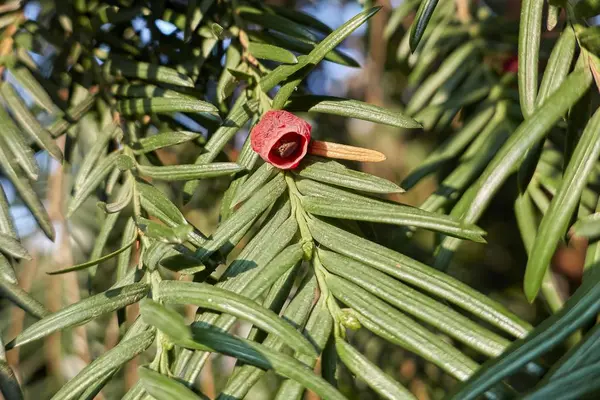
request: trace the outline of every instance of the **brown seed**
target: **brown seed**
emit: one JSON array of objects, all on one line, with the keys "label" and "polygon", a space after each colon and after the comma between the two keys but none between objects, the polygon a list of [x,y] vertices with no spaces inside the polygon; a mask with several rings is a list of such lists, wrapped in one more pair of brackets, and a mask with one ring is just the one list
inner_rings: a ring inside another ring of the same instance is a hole
[{"label": "brown seed", "polygon": [[278,155],[282,158],[286,158],[293,154],[294,152],[298,147],[298,142],[286,142],[288,143],[283,143],[281,144],[275,149]]}]

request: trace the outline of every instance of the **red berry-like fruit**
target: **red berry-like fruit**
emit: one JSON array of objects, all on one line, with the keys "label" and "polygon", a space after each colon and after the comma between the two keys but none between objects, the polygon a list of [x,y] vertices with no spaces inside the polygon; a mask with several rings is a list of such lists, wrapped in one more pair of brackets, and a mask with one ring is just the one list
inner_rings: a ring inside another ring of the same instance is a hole
[{"label": "red berry-like fruit", "polygon": [[311,125],[302,119],[289,112],[281,110],[272,110],[265,113],[261,119],[253,128],[250,135],[253,150],[259,154],[262,159],[281,169],[291,169],[296,168],[307,153],[309,144],[311,137]]}]

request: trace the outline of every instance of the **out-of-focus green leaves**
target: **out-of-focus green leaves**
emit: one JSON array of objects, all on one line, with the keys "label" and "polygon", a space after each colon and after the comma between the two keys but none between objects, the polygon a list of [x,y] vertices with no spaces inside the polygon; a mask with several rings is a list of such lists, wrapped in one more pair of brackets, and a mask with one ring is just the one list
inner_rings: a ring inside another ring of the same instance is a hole
[{"label": "out-of-focus green leaves", "polygon": [[54,114],[59,112],[58,108],[45,90],[27,68],[23,67],[17,67],[13,68],[9,68],[9,72],[16,80],[21,87],[23,87],[37,104],[50,114]]},{"label": "out-of-focus green leaves", "polygon": [[167,113],[181,112],[196,113],[207,113],[218,114],[218,109],[213,105],[204,101],[193,99],[170,98],[160,97],[152,97],[150,98],[136,98],[121,100],[117,101],[116,107],[119,112],[124,115],[162,114]]},{"label": "out-of-focus green leaves", "polygon": [[6,83],[0,85],[0,94],[3,100],[10,109],[14,118],[25,132],[43,149],[47,151],[52,157],[61,162],[63,157],[61,150],[56,144],[50,133],[45,129],[41,125],[34,115],[30,111],[19,97],[10,84]]},{"label": "out-of-focus green leaves", "polygon": [[298,61],[295,55],[289,51],[283,48],[267,44],[258,43],[254,42],[250,42],[248,46],[248,51],[255,57],[259,59],[265,59],[283,63],[292,64],[296,64]]},{"label": "out-of-focus green leaves", "polygon": [[[463,218],[465,222],[475,222],[483,212],[489,202],[500,186],[524,157],[527,151],[543,138],[562,115],[582,97],[591,84],[592,80],[591,74],[586,70],[580,68],[571,73],[561,85],[530,118],[526,119],[517,129],[496,155],[475,183],[461,198],[452,211],[452,215]],[[438,268],[445,268],[461,241],[453,238],[445,238],[440,245],[435,263]]]},{"label": "out-of-focus green leaves", "polygon": [[[5,398],[10,399],[20,400],[24,398],[21,388],[17,379],[12,369],[8,363],[3,359],[5,357],[0,357],[0,392]],[[0,345],[4,345],[1,343],[0,341]]]},{"label": "out-of-focus green leaves", "polygon": [[24,330],[13,340],[7,344],[7,348],[14,348],[44,337],[52,333],[65,328],[82,324],[103,314],[117,310],[127,305],[135,303],[145,297],[149,290],[149,286],[141,283],[137,283],[124,287],[111,290],[92,296],[62,309],[41,319]]},{"label": "out-of-focus green leaves", "polygon": [[0,232],[0,251],[10,256],[14,257],[18,259],[31,259],[31,257],[25,248],[20,244],[18,240],[11,236]]},{"label": "out-of-focus green leaves", "polygon": [[573,8],[575,13],[578,17],[585,18],[589,18],[600,14],[600,1],[596,0],[582,0],[577,2]]},{"label": "out-of-focus green leaves", "polygon": [[395,112],[360,101],[328,96],[304,95],[306,96],[293,96],[285,106],[286,109],[293,111],[304,111],[331,114],[360,119],[401,128],[420,128],[421,126],[418,122],[407,116],[399,112]]},{"label": "out-of-focus green leaves", "polygon": [[600,153],[600,111],[596,111],[589,122],[580,139],[564,174],[560,188],[551,201],[549,209],[544,215],[540,224],[539,233],[533,245],[525,273],[524,284],[525,293],[530,302],[534,300],[540,288],[544,276],[548,268],[558,242],[567,229],[572,213],[576,209],[583,189],[587,183],[588,177],[595,165]]},{"label": "out-of-focus green leaves", "polygon": [[571,228],[572,233],[578,236],[585,237],[593,240],[600,237],[600,213],[594,213],[583,218],[577,221]]},{"label": "out-of-focus green leaves", "polygon": [[1,139],[0,146],[6,146],[12,154],[16,163],[20,166],[30,179],[37,180],[39,173],[39,167],[35,159],[33,152],[18,128],[3,107],[0,107],[0,122],[3,128],[3,136]]},{"label": "out-of-focus green leaves", "polygon": [[394,9],[388,21],[384,30],[383,37],[389,39],[394,33],[408,14],[413,11],[415,7],[419,4],[420,0],[408,0],[403,2]]},{"label": "out-of-focus green leaves", "polygon": [[0,165],[6,175],[10,180],[25,203],[48,238],[53,240],[55,235],[54,229],[47,212],[28,180],[23,176],[24,174],[18,166],[12,164],[11,158],[0,141]]},{"label": "out-of-focus green leaves", "polygon": [[117,56],[113,56],[103,64],[102,68],[106,78],[114,77],[119,78],[124,77],[141,79],[165,83],[185,87],[194,87],[193,81],[187,76],[171,68],[156,64],[152,64],[145,62],[139,62],[131,61]]},{"label": "out-of-focus green leaves", "polygon": [[318,39],[315,34],[305,27],[283,16],[269,13],[259,9],[247,6],[240,6],[234,11],[237,13],[245,20],[262,26],[266,28],[281,32],[297,38],[304,39],[311,41],[317,41]]}]

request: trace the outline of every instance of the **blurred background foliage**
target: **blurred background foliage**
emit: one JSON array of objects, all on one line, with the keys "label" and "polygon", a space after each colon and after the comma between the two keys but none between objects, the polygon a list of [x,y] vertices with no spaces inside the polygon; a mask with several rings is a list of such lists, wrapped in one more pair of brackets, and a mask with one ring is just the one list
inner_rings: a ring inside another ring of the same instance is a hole
[{"label": "blurred background foliage", "polygon": [[[503,78],[505,65],[517,52],[518,1],[483,1],[465,11],[460,0],[443,2],[438,6],[446,10],[438,19],[460,31],[477,36],[481,29],[489,43],[496,45],[458,65],[456,84],[428,108],[413,106],[412,115],[426,127],[422,130],[408,130],[327,114],[303,115],[312,123],[314,138],[372,148],[389,155],[386,162],[354,166],[397,183],[405,181],[441,143],[465,125],[465,119]],[[400,17],[393,12],[412,0],[368,1],[301,1],[273,0],[266,3],[305,11],[334,29],[367,6],[380,5],[384,7],[369,23],[358,29],[341,45],[341,51],[358,62],[358,68],[325,61],[319,65],[306,81],[300,91],[359,99],[394,110],[404,110],[418,86],[439,68],[450,53],[466,38],[459,33],[433,48],[423,48],[420,57],[430,57],[430,62],[415,73],[416,59],[408,53],[406,37],[415,9]],[[73,13],[70,1],[26,1],[23,9],[3,11],[0,24],[4,29],[18,19],[25,29],[14,37],[19,63],[30,66],[46,83],[55,103],[66,109],[60,88],[70,88],[70,99],[87,94],[85,71],[93,66],[77,62],[82,52],[78,40],[53,36],[53,32],[73,30],[73,25],[90,23],[92,29],[102,29],[104,41],[93,51],[99,60],[114,47],[122,51],[144,51],[160,59],[171,41],[181,40],[190,33],[185,31],[186,0],[165,1],[164,15],[151,26],[142,18],[131,18],[130,24],[120,24],[118,32],[98,26],[95,12]],[[72,274],[48,276],[46,272],[86,261],[93,250],[102,213],[91,198],[68,222],[69,237],[64,237],[65,222],[59,209],[70,185],[58,176],[74,177],[44,152],[36,153],[41,175],[33,187],[48,209],[56,231],[56,240],[52,243],[40,230],[8,179],[0,178],[19,234],[32,254],[32,260],[20,262],[15,269],[21,286],[52,311],[85,297],[88,283],[85,276]],[[486,246],[470,242],[462,247],[446,272],[498,301],[534,326],[550,314],[546,302],[527,303],[521,289],[527,257],[514,215],[513,202],[518,193],[514,176],[502,187],[478,224],[488,232]],[[89,361],[116,344],[119,334],[116,315],[111,314],[79,327],[66,330],[7,353],[7,360],[16,372],[28,398],[49,399],[64,382],[74,376]],[[361,329],[351,334],[351,342],[371,360],[411,390],[420,400],[442,399],[457,382],[439,368]],[[201,231],[210,234],[217,228],[220,199],[230,183],[227,179],[201,181],[202,189],[184,208],[185,217]],[[574,242],[560,248],[554,259],[554,276],[560,296],[567,297],[579,283],[586,243]],[[420,231],[410,243],[402,241],[403,230],[385,225],[375,225],[377,241],[426,263],[433,262],[432,252],[437,239],[434,234]],[[420,207],[458,164],[450,159],[404,194],[393,195],[391,199]],[[202,391],[212,398],[224,387],[235,360],[215,354],[210,367],[204,369],[198,381]],[[34,321],[22,310],[1,299],[0,330],[8,340]],[[142,355],[107,385],[101,396],[118,399],[137,380],[136,366],[150,361],[149,355]],[[225,39],[222,46],[209,50],[205,70],[215,72],[201,80],[208,97],[215,98],[219,70],[228,46]],[[187,142],[158,152],[162,164],[193,163],[201,149]],[[339,389],[350,399],[374,399],[378,397],[364,382],[356,381],[343,369]],[[80,158],[106,126],[91,117],[84,117],[74,128],[90,143],[81,145]],[[270,399],[280,379],[270,372],[249,392],[247,399]],[[515,80],[507,82],[503,99],[508,99],[508,115],[516,126],[521,120]],[[16,83],[17,90],[43,123],[49,116],[48,110],[40,109],[10,69],[6,81]],[[108,239],[107,250],[118,250],[126,221],[119,220]],[[169,54],[192,73],[203,55]],[[225,152],[235,160],[248,131],[242,129]],[[210,120],[184,119],[190,130],[202,132],[212,129]],[[544,64],[557,37],[550,32],[542,43],[541,58]],[[448,98],[461,90],[474,95],[469,103],[456,106]],[[62,28],[35,34],[54,12],[64,17],[51,20]],[[181,198],[182,185],[157,185],[173,199]],[[112,280],[94,279],[92,292],[106,290]],[[113,275],[117,260],[109,260],[97,274]],[[97,2],[74,1],[74,7],[90,7]],[[196,310],[188,306],[181,310],[191,317]],[[449,211],[449,203],[432,211]],[[241,333],[248,327],[241,323],[236,329]],[[0,9],[19,3],[6,1]],[[166,48],[144,44],[156,41]],[[77,165],[82,159],[72,159],[70,164]],[[564,348],[559,348],[554,356],[562,355]],[[112,115],[97,111],[110,120]],[[88,20],[75,20],[77,14]]]}]

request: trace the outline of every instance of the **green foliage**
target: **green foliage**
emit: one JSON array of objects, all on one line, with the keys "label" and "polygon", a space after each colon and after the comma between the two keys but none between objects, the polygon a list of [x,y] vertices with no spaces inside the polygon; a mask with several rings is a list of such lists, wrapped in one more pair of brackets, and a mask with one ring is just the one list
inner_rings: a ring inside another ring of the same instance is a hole
[{"label": "green foliage", "polygon": [[[36,262],[42,241],[21,236],[12,212],[20,203],[10,200],[0,185],[0,295],[28,315],[25,326],[9,319],[0,341],[0,391],[6,399],[23,399],[30,389],[13,372],[9,351],[30,351],[40,342],[76,353],[83,347],[85,364],[67,374],[48,367],[55,380],[43,396],[59,399],[106,397],[131,399],[210,398],[196,383],[215,353],[228,356],[236,362],[231,374],[219,376],[218,400],[243,399],[267,376],[278,375],[280,386],[270,394],[277,399],[300,399],[308,389],[324,399],[344,399],[356,396],[344,383],[344,374],[370,387],[373,394],[389,399],[421,398],[353,342],[361,332],[417,355],[456,381],[451,398],[571,398],[599,393],[596,317],[600,311],[597,263],[600,258],[599,199],[600,116],[596,86],[600,80],[599,31],[584,19],[598,14],[598,1],[550,2],[546,16],[544,0],[523,0],[519,27],[475,1],[407,0],[394,10],[385,27],[373,26],[379,8],[365,1],[364,9],[335,30],[307,13],[254,1],[49,1],[39,1],[40,15],[28,21],[23,10],[30,2],[10,1],[0,7],[0,171],[54,247],[56,267],[46,268],[45,282],[65,282],[76,275],[85,281],[87,290],[74,294],[54,288],[43,302],[23,287],[25,262]],[[365,121],[399,132],[421,130],[444,140],[400,184],[326,158],[309,155],[293,170],[280,170],[258,158],[247,134],[267,111],[282,109],[321,119],[328,115]],[[447,268],[463,240],[484,247],[489,236],[477,224],[503,186],[514,185],[511,201],[528,258],[522,287],[529,303],[541,295],[554,313],[535,327],[497,301],[450,275]],[[360,66],[337,48],[364,24],[382,36],[369,42],[397,56],[387,67],[405,71],[411,95],[405,105],[389,108],[354,99],[306,93],[305,78],[325,60],[346,66]],[[583,283],[568,300],[560,296],[550,265],[561,241],[570,236],[589,239]],[[435,174],[439,176],[438,188],[417,207],[397,203],[397,196]],[[436,248],[426,257],[415,257],[416,238],[425,231],[433,232]],[[539,359],[567,341],[572,348],[552,360]],[[518,53],[518,72],[499,65]],[[215,210],[209,218],[194,219],[194,210]],[[86,234],[93,243],[87,249],[74,246]],[[527,382],[515,385],[511,376],[521,371]],[[173,24],[173,34],[157,28],[164,21]],[[553,37],[542,33],[544,17]],[[37,153],[52,157],[42,164]],[[244,139],[238,154],[235,144]]]}]

